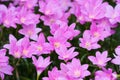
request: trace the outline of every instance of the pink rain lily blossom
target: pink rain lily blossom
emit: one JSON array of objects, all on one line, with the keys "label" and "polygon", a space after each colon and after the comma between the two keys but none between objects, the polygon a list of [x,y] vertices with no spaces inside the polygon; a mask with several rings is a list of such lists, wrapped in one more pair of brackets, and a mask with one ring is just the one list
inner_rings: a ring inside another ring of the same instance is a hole
[{"label": "pink rain lily blossom", "polygon": [[105,1],[103,4],[103,0],[94,0],[96,1],[91,0],[87,0],[83,1],[79,1],[85,4],[81,4],[81,13],[85,16],[83,17],[87,20],[85,21],[93,21],[94,19],[98,20],[104,18],[105,16],[105,7],[108,5]]},{"label": "pink rain lily blossom", "polygon": [[35,5],[36,7],[37,5],[38,0],[19,0],[19,5],[22,6],[23,6],[29,9],[34,9]]},{"label": "pink rain lily blossom", "polygon": [[92,56],[89,56],[88,59],[94,64],[100,67],[102,67],[106,66],[107,62],[111,60],[111,58],[107,58],[108,54],[108,52],[106,51],[102,52],[102,55],[98,50],[96,53],[96,57]]},{"label": "pink rain lily blossom", "polygon": [[28,9],[25,7],[18,7],[17,10],[19,13],[17,15],[18,23],[17,21],[18,24],[31,25],[37,25],[35,24],[39,23],[39,18],[40,16],[34,13],[30,10],[26,10]]},{"label": "pink rain lily blossom", "polygon": [[112,63],[117,64],[115,65],[120,65],[120,46],[118,46],[115,50],[115,52],[116,54],[114,59],[112,59]]},{"label": "pink rain lily blossom", "polygon": [[7,10],[5,8],[5,13],[2,14],[2,17],[3,25],[7,27],[7,28],[11,27],[16,28],[17,18],[16,17],[17,13],[16,8],[12,5],[11,4]]},{"label": "pink rain lily blossom", "polygon": [[4,23],[3,22],[3,21],[2,17],[6,14],[7,10],[7,7],[6,6],[1,4],[0,7],[0,24]]},{"label": "pink rain lily blossom", "polygon": [[58,58],[65,61],[66,62],[69,60],[73,59],[73,58],[79,54],[78,52],[74,52],[75,48],[76,47],[72,47],[68,49],[66,48],[68,47],[63,46],[61,47],[60,48],[60,49],[56,51],[59,56]]},{"label": "pink rain lily blossom", "polygon": [[100,27],[103,25],[97,25],[96,23],[92,23],[92,25],[90,27],[90,32],[93,38],[99,41],[100,40],[105,41],[103,40],[111,34],[107,33],[109,32],[105,30],[104,27]]},{"label": "pink rain lily blossom", "polygon": [[24,36],[34,40],[37,40],[38,39],[38,35],[37,35],[41,30],[41,28],[37,28],[36,25],[23,25],[23,29],[21,29],[18,31],[19,33],[24,35]]},{"label": "pink rain lily blossom", "polygon": [[32,58],[34,66],[35,66],[37,71],[37,75],[40,75],[48,66],[48,64],[49,66],[51,62],[50,61],[50,57],[45,58],[45,59],[41,56],[40,55],[38,59],[37,59],[33,56]]},{"label": "pink rain lily blossom", "polygon": [[18,41],[20,45],[19,48],[23,49],[22,50],[21,54],[22,58],[31,58],[33,53],[32,47],[31,47],[29,38],[25,37],[23,38]]},{"label": "pink rain lily blossom", "polygon": [[95,80],[117,80],[117,74],[114,72],[111,71],[113,70],[109,68],[108,70],[104,69],[106,70],[100,70],[95,72]]},{"label": "pink rain lily blossom", "polygon": [[30,46],[30,42],[28,38],[27,37],[21,38],[21,39],[17,41],[17,40],[14,36],[10,34],[9,37],[9,44],[4,45],[5,48],[9,49],[9,54],[15,57],[15,58],[19,58],[23,57],[24,58],[28,58],[32,57],[32,53],[33,55],[32,50]]},{"label": "pink rain lily blossom", "polygon": [[9,57],[5,56],[6,54],[6,50],[5,49],[1,49],[0,52],[0,76],[2,80],[4,80],[4,78],[5,74],[10,75],[12,75],[13,68],[9,65],[9,59],[8,61]]},{"label": "pink rain lily blossom", "polygon": [[63,73],[55,67],[51,70],[53,71],[48,71],[48,77],[45,77],[41,80],[72,80],[68,78],[67,77],[66,75],[63,74],[65,73]]},{"label": "pink rain lily blossom", "polygon": [[33,50],[33,52],[37,55],[46,54],[50,53],[51,49],[52,50],[51,46],[47,41],[46,43],[45,37],[43,33],[40,33],[38,38],[37,41],[38,42],[31,42],[31,46]]},{"label": "pink rain lily blossom", "polygon": [[[79,30],[75,30],[75,28],[76,24],[74,23],[69,26],[67,26],[69,25],[64,22],[62,22],[60,26],[61,27],[56,28],[58,29],[54,31],[53,36],[54,34],[58,34],[58,33],[62,35],[62,36],[68,40],[68,39],[71,40],[76,36],[81,33],[80,32]],[[51,29],[52,31],[54,29],[54,25]]]},{"label": "pink rain lily blossom", "polygon": [[66,65],[68,70],[67,73],[67,74],[73,78],[74,79],[81,80],[85,78],[85,77],[90,75],[91,73],[87,70],[88,68],[88,64],[81,65],[80,61],[81,60],[77,59],[74,58],[71,63],[69,63]]},{"label": "pink rain lily blossom", "polygon": [[111,5],[106,6],[106,12],[105,16],[108,18],[111,24],[116,24],[118,21],[119,23],[120,17],[119,13],[120,15],[120,4],[117,4],[114,9]]},{"label": "pink rain lily blossom", "polygon": [[94,39],[91,34],[89,30],[85,30],[83,34],[83,38],[79,38],[80,42],[79,46],[83,48],[86,48],[87,50],[96,49],[101,47],[97,42],[99,41],[95,39]]},{"label": "pink rain lily blossom", "polygon": [[67,43],[67,39],[64,37],[63,36],[61,33],[62,32],[57,32],[53,35],[55,36],[49,36],[48,39],[49,42],[52,47],[53,51],[54,50],[58,49],[63,45],[67,47],[70,47],[71,45],[68,41]]},{"label": "pink rain lily blossom", "polygon": [[11,34],[9,36],[9,44],[5,44],[4,47],[5,48],[9,49],[9,54],[15,57],[16,58],[20,58],[21,56],[22,49],[18,47],[20,46],[19,41],[17,43],[17,39]]},{"label": "pink rain lily blossom", "polygon": [[55,22],[56,24],[58,20],[59,20],[67,22],[67,18],[71,15],[70,14],[69,12],[66,12],[71,5],[70,0],[64,0],[58,1],[60,0],[53,0],[55,1],[51,0],[47,0],[43,1],[45,0],[40,0],[39,3],[39,7],[40,7],[39,11],[43,13],[45,15],[41,16],[41,18],[44,22],[45,26],[46,25],[52,26]]},{"label": "pink rain lily blossom", "polygon": [[120,0],[113,0],[117,2],[118,5],[120,2]]},{"label": "pink rain lily blossom", "polygon": [[47,0],[43,1],[45,0],[40,0],[39,3],[40,8],[39,11],[43,13],[47,16],[53,15],[54,16],[58,17],[59,18],[63,16],[63,13],[59,5],[59,4],[58,0]]}]

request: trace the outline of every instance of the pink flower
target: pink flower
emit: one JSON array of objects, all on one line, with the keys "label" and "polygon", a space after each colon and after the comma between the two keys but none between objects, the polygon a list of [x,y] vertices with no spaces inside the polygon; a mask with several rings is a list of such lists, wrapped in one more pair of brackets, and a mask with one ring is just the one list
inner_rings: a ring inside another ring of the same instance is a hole
[{"label": "pink flower", "polygon": [[55,67],[51,70],[53,71],[48,71],[48,76],[50,77],[45,77],[41,80],[72,80],[68,78],[67,77],[67,76]]},{"label": "pink flower", "polygon": [[38,0],[19,0],[19,5],[22,6],[23,6],[29,9],[34,9],[35,5],[36,7],[37,5]]},{"label": "pink flower", "polygon": [[49,52],[52,50],[51,46],[47,41],[46,43],[45,37],[43,33],[40,33],[38,38],[37,41],[38,42],[31,42],[31,46],[33,50],[34,53],[38,55],[45,54],[51,53]]},{"label": "pink flower", "polygon": [[107,62],[111,60],[111,58],[107,58],[108,54],[108,52],[106,51],[102,52],[102,55],[98,50],[96,53],[96,57],[92,56],[89,56],[88,59],[94,64],[100,67],[102,67],[106,66]]},{"label": "pink flower", "polygon": [[6,53],[6,50],[5,49],[1,49],[0,52],[0,76],[2,80],[4,80],[4,74],[11,75],[12,75],[13,68],[9,65],[9,60],[7,59],[9,59],[6,55],[5,57]]},{"label": "pink flower", "polygon": [[32,46],[31,48],[29,38],[25,37],[23,38],[22,38],[18,41],[20,46],[18,47],[22,49],[22,50],[21,54],[22,58],[31,58],[33,53]]},{"label": "pink flower", "polygon": [[61,1],[58,0],[58,2],[60,6],[60,7],[64,13],[65,12],[70,8],[68,7],[72,7],[72,3],[71,0],[59,0]]},{"label": "pink flower", "polygon": [[85,77],[90,75],[90,72],[86,69],[88,68],[88,64],[81,65],[80,60],[79,59],[75,59],[75,58],[71,61],[73,62],[71,62],[66,65],[67,69],[68,69],[67,74],[74,79],[75,79],[79,80],[85,78]]},{"label": "pink flower", "polygon": [[68,41],[67,43],[67,39],[61,34],[61,31],[59,31],[55,33],[53,37],[51,36],[48,37],[48,40],[50,44],[51,45],[53,50],[59,49],[62,45],[67,46],[65,47],[70,47],[71,45]]},{"label": "pink flower", "polygon": [[96,25],[96,23],[92,23],[92,25],[90,27],[90,31],[93,38],[99,41],[100,40],[102,40],[103,42],[104,38],[105,38],[109,36],[111,34],[107,33],[109,32],[105,30],[103,26],[102,28],[102,25]]},{"label": "pink flower", "polygon": [[17,21],[18,24],[31,25],[37,25],[35,24],[39,23],[39,18],[40,16],[34,13],[30,10],[26,10],[28,9],[25,7],[18,7],[17,10],[19,13],[17,15],[18,23]]},{"label": "pink flower", "polygon": [[78,39],[80,40],[80,42],[79,46],[83,48],[86,48],[88,50],[100,48],[100,45],[98,44],[97,43],[98,40],[94,39],[91,34],[89,30],[85,30],[83,34],[83,38]]},{"label": "pink flower", "polygon": [[37,73],[39,76],[48,66],[48,64],[49,66],[51,62],[50,61],[50,57],[45,58],[45,59],[41,56],[40,55],[38,59],[37,59],[33,56],[32,58],[34,66],[36,67]]},{"label": "pink flower", "polygon": [[48,71],[48,77],[44,77],[43,80],[83,80],[84,77],[85,79],[85,77],[90,75],[90,72],[87,70],[88,66],[87,64],[81,65],[79,59],[75,59],[75,58],[72,60],[73,61],[66,64],[61,63],[60,67],[61,69],[62,70],[58,70],[55,66],[52,70],[53,71]]},{"label": "pink flower", "polygon": [[112,69],[109,68],[107,71],[106,69],[102,71],[103,70],[96,71],[95,74],[95,80],[117,80],[117,74],[114,72],[113,74]]},{"label": "pink flower", "polygon": [[75,30],[75,28],[76,24],[74,23],[69,26],[67,26],[69,25],[65,23],[67,22],[59,21],[58,24],[55,24],[49,28],[51,28],[51,32],[54,36],[58,37],[57,36],[62,38],[67,41],[68,39],[71,40],[81,32],[79,30]]},{"label": "pink flower", "polygon": [[76,47],[72,47],[68,49],[64,46],[61,46],[59,50],[56,51],[59,56],[58,58],[67,62],[69,60],[73,58],[79,54],[78,52],[74,52],[75,48]]},{"label": "pink flower", "polygon": [[85,3],[89,0],[73,0],[76,2],[80,5],[86,4]]},{"label": "pink flower", "polygon": [[120,0],[113,0],[117,2],[118,5],[120,2]]},{"label": "pink flower", "polygon": [[105,15],[109,20],[111,24],[117,24],[115,23],[119,22],[120,14],[119,16],[120,12],[120,4],[117,4],[114,9],[112,6],[108,5],[106,7],[106,14]]},{"label": "pink flower", "polygon": [[[55,32],[51,34],[55,35],[53,34],[58,34],[58,33],[62,35],[60,36],[64,36],[62,37],[66,38],[67,41],[68,39],[71,40],[81,32],[79,30],[75,30],[75,28],[76,24],[74,23],[69,26],[67,26],[69,25],[64,22],[60,22],[61,24],[60,23],[59,27],[56,27],[54,30],[54,27],[55,26],[51,27],[52,33],[53,31]],[[56,26],[58,26],[59,25],[54,25]],[[55,29],[57,28],[57,30]]]},{"label": "pink flower", "polygon": [[112,59],[112,63],[117,64],[115,65],[120,65],[120,56],[116,56],[114,57],[116,58]]},{"label": "pink flower", "polygon": [[69,16],[70,16],[69,12],[66,12],[71,5],[70,0],[64,0],[58,1],[60,0],[53,0],[55,1],[51,0],[47,0],[43,1],[45,0],[40,0],[39,3],[39,7],[40,7],[39,11],[43,13],[45,15],[41,16],[41,18],[44,22],[45,26],[46,25],[52,26],[55,22],[56,24],[58,20],[64,21],[67,22],[68,15]]},{"label": "pink flower", "polygon": [[115,65],[120,65],[120,46],[119,46],[115,49],[115,53],[118,54],[114,56],[116,57],[113,59],[112,58],[112,63],[117,64]]},{"label": "pink flower", "polygon": [[[112,29],[110,28],[114,28],[118,25],[116,24],[114,24],[114,25],[109,22],[108,18],[102,18],[104,19],[96,20],[95,22],[97,25],[97,27],[103,29],[104,35],[103,37],[106,38],[115,33],[116,32]],[[94,23],[94,22],[93,21],[93,23]]]},{"label": "pink flower", "polygon": [[0,25],[3,21],[2,16],[4,16],[5,15],[7,11],[7,7],[6,6],[1,4],[0,7]]},{"label": "pink flower", "polygon": [[37,35],[41,30],[41,28],[37,28],[36,25],[23,25],[23,29],[21,29],[20,28],[19,33],[25,35],[25,37],[29,37],[30,39],[37,40],[38,39],[38,35]]},{"label": "pink flower", "polygon": [[7,28],[11,27],[16,28],[17,18],[16,17],[17,13],[16,8],[12,5],[10,5],[8,9],[4,11],[6,12],[2,14],[2,17],[3,25],[7,27]]},{"label": "pink flower", "polygon": [[58,17],[58,18],[62,17],[63,13],[59,5],[59,1],[57,0],[52,1],[54,0],[44,0],[46,1],[40,0],[39,3],[40,9],[38,10],[48,16],[52,15]]},{"label": "pink flower", "polygon": [[27,37],[21,38],[21,39],[17,41],[17,40],[13,35],[9,35],[9,43],[11,44],[7,44],[3,46],[8,49],[9,49],[9,54],[10,54],[16,58],[21,58],[19,57],[28,58],[32,57],[32,53],[33,55],[32,50],[30,46],[30,42],[28,38]]},{"label": "pink flower", "polygon": [[[86,21],[85,17],[81,12],[81,11],[80,7],[81,9],[80,4],[79,6],[77,2],[74,2],[73,5],[72,10],[73,8],[72,12],[73,10],[73,14],[77,17],[77,22],[81,22],[79,23],[84,24]],[[85,1],[86,0],[84,0],[84,1]]]},{"label": "pink flower", "polygon": [[17,42],[17,40],[11,33],[9,36],[9,44],[4,45],[4,49],[5,48],[9,49],[9,54],[15,57],[16,58],[20,58],[21,56],[22,49],[18,46],[20,46],[19,42],[20,44],[20,41]]},{"label": "pink flower", "polygon": [[80,2],[85,3],[80,5],[82,5],[81,8],[81,12],[84,16],[87,22],[88,21],[93,21],[94,19],[98,19],[96,20],[101,19],[105,17],[104,13],[105,15],[105,8],[108,4],[104,2],[105,3],[101,3],[104,1],[102,0],[94,0],[96,1],[90,0],[85,0],[84,2],[80,1]]},{"label": "pink flower", "polygon": [[49,25],[50,27],[54,25],[55,24],[59,23],[59,21],[66,22],[67,24],[68,20],[66,19],[71,15],[67,13],[64,13],[61,17],[57,17],[55,14],[54,16],[52,15],[47,16],[45,15],[41,16],[40,19],[43,20],[45,25]]},{"label": "pink flower", "polygon": [[64,35],[65,35],[65,37],[71,40],[76,36],[81,33],[80,32],[79,30],[75,30],[75,28],[76,24],[74,23],[70,25],[67,29]]}]

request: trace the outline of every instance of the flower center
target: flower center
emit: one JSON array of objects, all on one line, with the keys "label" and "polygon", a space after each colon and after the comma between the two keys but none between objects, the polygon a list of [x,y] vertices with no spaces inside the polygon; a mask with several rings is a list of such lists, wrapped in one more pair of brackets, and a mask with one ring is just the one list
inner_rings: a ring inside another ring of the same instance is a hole
[{"label": "flower center", "polygon": [[64,55],[63,58],[68,58],[70,56],[68,55]]},{"label": "flower center", "polygon": [[51,11],[50,10],[46,10],[45,13],[47,15],[49,15]]},{"label": "flower center", "polygon": [[23,54],[27,55],[28,54],[28,50],[24,49],[23,52]]},{"label": "flower center", "polygon": [[57,49],[58,48],[60,47],[60,43],[59,42],[55,42],[54,45]]},{"label": "flower center", "polygon": [[33,32],[29,30],[28,33],[29,37],[30,36],[34,33]]},{"label": "flower center", "polygon": [[15,57],[18,58],[20,57],[20,52],[18,51],[15,52]]},{"label": "flower center", "polygon": [[74,73],[74,74],[76,77],[80,77],[81,73],[79,70],[76,70]]},{"label": "flower center", "polygon": [[19,20],[23,23],[24,23],[26,19],[23,17]]},{"label": "flower center", "polygon": [[89,18],[93,19],[94,17],[94,15],[89,15]]},{"label": "flower center", "polygon": [[92,44],[90,42],[86,42],[85,45],[87,47],[88,47]]},{"label": "flower center", "polygon": [[94,37],[99,37],[101,35],[97,32],[95,32],[94,35]]},{"label": "flower center", "polygon": [[42,51],[43,50],[42,46],[39,45],[37,48],[38,51]]},{"label": "flower center", "polygon": [[103,65],[103,61],[102,60],[98,60],[98,64],[101,65]]},{"label": "flower center", "polygon": [[8,25],[10,23],[8,22],[10,21],[6,20],[3,22]]}]

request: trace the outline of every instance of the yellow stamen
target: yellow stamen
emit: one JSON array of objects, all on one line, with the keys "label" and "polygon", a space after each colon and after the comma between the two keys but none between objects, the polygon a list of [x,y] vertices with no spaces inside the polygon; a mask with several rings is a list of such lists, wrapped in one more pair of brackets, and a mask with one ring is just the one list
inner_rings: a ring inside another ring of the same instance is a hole
[{"label": "yellow stamen", "polygon": [[37,48],[38,51],[42,51],[43,50],[42,46],[39,45]]},{"label": "yellow stamen", "polygon": [[8,22],[10,21],[6,20],[3,22],[8,25],[10,23]]},{"label": "yellow stamen", "polygon": [[87,47],[88,47],[92,44],[90,42],[86,42],[85,45]]},{"label": "yellow stamen", "polygon": [[94,37],[99,37],[101,35],[97,32],[95,32],[94,35]]},{"label": "yellow stamen", "polygon": [[29,30],[28,33],[29,37],[30,36],[34,33],[33,32]]},{"label": "yellow stamen", "polygon": [[74,73],[74,74],[76,77],[80,77],[81,73],[79,70],[76,70]]},{"label": "yellow stamen", "polygon": [[58,48],[60,47],[60,43],[59,42],[55,42],[54,45],[57,49]]},{"label": "yellow stamen", "polygon": [[23,24],[26,20],[23,16],[20,20]]},{"label": "yellow stamen", "polygon": [[23,54],[27,55],[28,54],[28,50],[24,49],[23,52]]}]

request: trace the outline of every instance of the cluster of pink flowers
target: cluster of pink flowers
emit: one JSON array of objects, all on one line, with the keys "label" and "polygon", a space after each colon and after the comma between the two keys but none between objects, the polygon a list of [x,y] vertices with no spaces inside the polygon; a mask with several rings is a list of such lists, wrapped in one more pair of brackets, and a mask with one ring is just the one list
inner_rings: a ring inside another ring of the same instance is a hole
[{"label": "cluster of pink flowers", "polygon": [[67,63],[68,64],[61,63],[60,68],[61,66],[61,70],[58,70],[55,66],[52,70],[52,71],[47,72],[49,73],[48,76],[50,77],[46,77],[42,79],[45,80],[83,80],[84,77],[85,79],[85,77],[90,75],[91,73],[87,70],[88,68],[88,64],[81,65],[80,60],[75,58],[73,58],[71,62]]},{"label": "cluster of pink flowers", "polygon": [[[93,73],[90,72],[89,67],[90,63],[82,64],[80,59],[78,59],[79,52],[76,51],[76,47],[75,47],[70,43],[75,37],[80,35],[81,33],[83,37],[79,37],[79,42],[74,43],[78,43],[79,47],[89,51],[103,47],[97,42],[101,41],[103,42],[106,38],[116,33],[115,32],[112,28],[116,28],[118,22],[119,24],[120,22],[120,0],[115,0],[116,4],[115,8],[109,4],[109,3],[102,0],[15,0],[11,1],[7,0],[0,0],[1,1],[10,2],[8,6],[1,4],[0,5],[0,25],[2,25],[8,29],[11,27],[15,29],[20,25],[21,25],[21,27],[18,31],[18,33],[24,36],[18,40],[13,34],[9,34],[9,43],[4,45],[3,48],[6,48],[0,50],[0,76],[2,80],[4,80],[4,74],[12,75],[13,68],[9,65],[8,56],[6,56],[6,50],[8,50],[8,54],[13,56],[13,57],[18,59],[23,58],[31,58],[35,67],[37,71],[37,75],[40,76],[40,75],[52,62],[50,56],[50,54],[54,51],[58,56],[58,60],[64,61],[64,63],[60,63],[60,69],[56,68],[58,67],[53,67],[53,69],[49,71],[48,72],[48,77],[43,77],[42,80],[83,80],[93,74]],[[117,80],[118,74],[120,73],[115,72],[112,68],[106,67],[108,62],[112,63],[110,64],[120,65],[120,46],[118,46],[115,50],[114,58],[108,56],[109,52],[107,50],[102,52],[98,51],[96,52],[94,56],[90,54],[92,56],[88,56],[88,60],[95,66],[99,68],[99,70],[96,70],[94,74],[94,79],[90,79],[93,80]],[[87,22],[91,23],[89,27],[89,29],[84,30],[83,34],[80,30],[76,29],[76,23],[80,23],[82,25],[86,24]],[[49,25],[51,35],[47,36],[44,33],[41,27],[42,26],[36,26],[41,22],[43,22],[45,26],[42,27],[48,27]],[[68,25],[69,21],[68,19],[71,15],[72,13],[76,18],[76,22],[72,23]],[[35,12],[34,8],[38,6],[38,12]],[[43,57],[44,54],[48,56],[49,57]],[[81,52],[80,52],[80,54],[85,54]]]},{"label": "cluster of pink flowers", "polygon": [[1,49],[0,52],[0,76],[2,80],[4,79],[4,74],[11,75],[12,75],[13,67],[12,68],[9,64],[9,58],[10,57],[6,56],[6,49]]}]

